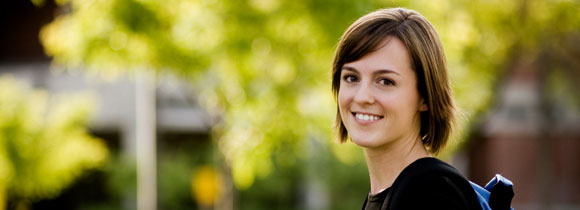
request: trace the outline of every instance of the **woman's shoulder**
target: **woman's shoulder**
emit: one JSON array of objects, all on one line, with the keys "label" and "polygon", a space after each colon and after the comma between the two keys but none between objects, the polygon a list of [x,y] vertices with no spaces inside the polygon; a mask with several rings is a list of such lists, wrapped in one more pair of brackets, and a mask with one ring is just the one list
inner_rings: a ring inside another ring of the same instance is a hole
[{"label": "woman's shoulder", "polygon": [[405,168],[397,178],[391,187],[392,193],[390,199],[390,209],[418,209],[422,208],[437,209],[479,209],[479,204],[475,192],[466,178],[452,166],[436,158],[423,158],[414,162]]},{"label": "woman's shoulder", "polygon": [[428,176],[426,177],[441,176],[459,176],[465,179],[457,169],[445,162],[436,158],[430,157],[422,158],[415,161],[405,168],[401,173],[398,178],[413,177],[423,177]]}]

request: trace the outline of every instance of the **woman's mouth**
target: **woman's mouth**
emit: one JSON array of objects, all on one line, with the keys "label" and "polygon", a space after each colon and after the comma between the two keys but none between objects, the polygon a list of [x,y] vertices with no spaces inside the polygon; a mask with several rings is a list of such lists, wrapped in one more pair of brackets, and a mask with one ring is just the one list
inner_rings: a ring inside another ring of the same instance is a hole
[{"label": "woman's mouth", "polygon": [[383,118],[384,118],[384,116],[371,114],[367,113],[364,113],[352,112],[353,116],[358,120],[367,122],[371,122],[379,120]]}]

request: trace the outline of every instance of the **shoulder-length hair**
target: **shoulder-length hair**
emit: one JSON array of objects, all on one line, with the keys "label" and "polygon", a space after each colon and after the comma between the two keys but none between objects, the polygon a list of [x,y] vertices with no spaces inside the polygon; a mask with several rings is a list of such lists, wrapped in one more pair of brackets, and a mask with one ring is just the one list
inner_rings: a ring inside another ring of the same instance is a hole
[{"label": "shoulder-length hair", "polygon": [[[382,9],[368,14],[355,21],[346,31],[341,38],[336,50],[332,72],[332,87],[335,99],[337,100],[340,87],[340,76],[344,64],[356,61],[378,49],[379,45],[386,37],[391,36],[398,38],[404,43],[409,53],[410,61],[417,78],[417,88],[420,95],[424,100],[429,110],[420,113],[420,136],[424,145],[430,153],[436,154],[444,147],[450,136],[455,120],[454,114],[455,106],[448,78],[446,59],[440,39],[436,31],[429,21],[419,13],[409,9],[399,8],[392,8],[388,9]],[[349,138],[346,128],[342,121],[337,104],[337,112],[335,126],[339,142],[346,142]]]}]

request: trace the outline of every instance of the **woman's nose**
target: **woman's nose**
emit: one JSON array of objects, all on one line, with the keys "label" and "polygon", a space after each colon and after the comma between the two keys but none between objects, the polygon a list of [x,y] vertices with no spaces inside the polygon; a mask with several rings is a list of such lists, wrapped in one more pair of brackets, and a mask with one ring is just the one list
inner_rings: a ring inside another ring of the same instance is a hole
[{"label": "woman's nose", "polygon": [[374,96],[373,96],[370,85],[365,84],[361,84],[355,94],[354,98],[354,102],[362,104],[371,104],[375,102]]}]

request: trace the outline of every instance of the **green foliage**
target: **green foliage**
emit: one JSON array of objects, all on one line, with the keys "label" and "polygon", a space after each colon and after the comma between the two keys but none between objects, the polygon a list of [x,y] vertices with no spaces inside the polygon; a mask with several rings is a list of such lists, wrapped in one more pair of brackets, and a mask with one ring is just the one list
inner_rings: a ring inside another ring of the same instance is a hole
[{"label": "green foliage", "polygon": [[54,197],[64,188],[69,185],[82,174],[83,170],[98,167],[105,161],[108,152],[103,142],[89,135],[86,128],[93,104],[90,95],[83,94],[71,95],[49,95],[42,91],[36,91],[30,90],[11,77],[4,76],[0,78],[0,186],[5,186],[7,198],[18,200],[35,200]]},{"label": "green foliage", "polygon": [[106,182],[108,191],[111,196],[116,198],[131,197],[136,197],[137,181],[137,171],[135,159],[119,156],[118,155],[111,158],[107,163],[104,168],[105,172],[108,176],[107,183]]},{"label": "green foliage", "polygon": [[61,16],[42,30],[41,39],[47,53],[52,56],[57,64],[116,75],[122,72],[142,70],[168,71],[182,76],[196,87],[201,103],[214,114],[224,119],[214,128],[214,137],[218,142],[219,148],[232,168],[234,180],[239,189],[249,189],[256,178],[269,175],[277,164],[294,165],[298,158],[311,159],[313,153],[306,152],[305,139],[312,139],[331,149],[342,162],[363,161],[352,156],[358,153],[351,147],[332,145],[331,127],[336,109],[330,89],[330,69],[336,43],[349,24],[362,15],[381,7],[404,6],[421,12],[434,24],[444,44],[458,105],[463,116],[459,123],[459,131],[445,156],[454,151],[462,140],[462,133],[468,134],[471,120],[490,105],[496,80],[519,53],[532,58],[539,54],[534,50],[551,43],[544,40],[556,39],[579,29],[578,1],[544,1],[538,0],[504,1],[461,1],[457,0],[437,1],[320,1],[257,0],[237,1],[193,0],[67,0],[70,13]]},{"label": "green foliage", "polygon": [[162,158],[159,163],[159,202],[163,209],[186,209],[194,204],[191,189],[191,177],[194,171],[195,164],[192,164],[192,158],[182,151],[171,155],[168,155]]}]

